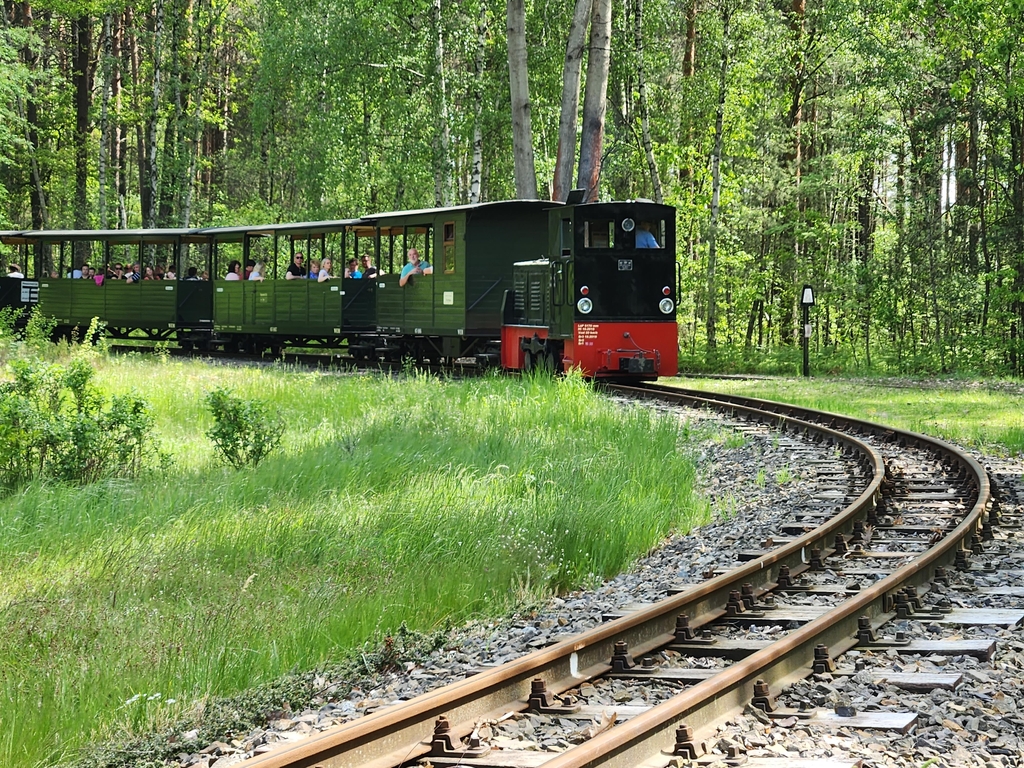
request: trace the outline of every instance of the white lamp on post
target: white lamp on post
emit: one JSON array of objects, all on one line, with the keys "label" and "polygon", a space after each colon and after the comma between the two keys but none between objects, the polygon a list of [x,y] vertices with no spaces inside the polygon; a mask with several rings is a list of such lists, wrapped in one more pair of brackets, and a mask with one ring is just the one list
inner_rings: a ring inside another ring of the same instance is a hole
[{"label": "white lamp on post", "polygon": [[813,288],[810,284],[805,284],[802,290],[800,303],[802,308],[803,332],[803,377],[809,377],[809,339],[811,335],[811,327],[809,323],[809,308],[815,304]]}]

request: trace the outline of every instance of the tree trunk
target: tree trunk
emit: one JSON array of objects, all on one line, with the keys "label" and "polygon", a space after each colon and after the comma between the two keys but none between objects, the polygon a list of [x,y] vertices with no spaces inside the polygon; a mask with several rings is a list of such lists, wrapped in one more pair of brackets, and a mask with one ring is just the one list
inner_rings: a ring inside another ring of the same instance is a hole
[{"label": "tree trunk", "polygon": [[186,15],[176,2],[171,2],[170,9],[169,59],[166,69],[172,111],[166,119],[162,147],[162,159],[159,165],[161,182],[160,187],[160,199],[157,216],[157,226],[166,227],[174,222],[175,203],[180,197],[180,170],[179,165],[180,151],[179,142],[185,138],[182,128],[182,94],[183,90],[180,45],[182,34],[181,26],[184,22]]},{"label": "tree trunk", "polygon": [[107,169],[110,144],[110,123],[109,118],[110,96],[110,88],[112,76],[111,45],[111,16],[108,11],[103,18],[102,42],[100,49],[102,80],[100,126],[100,141],[98,159],[98,208],[99,228],[104,229],[108,227],[107,214]]},{"label": "tree trunk", "polygon": [[148,136],[148,152],[147,173],[149,184],[149,204],[145,212],[145,227],[150,228],[155,227],[159,201],[159,179],[157,157],[158,153],[157,134],[161,95],[161,48],[164,19],[164,0],[155,0],[155,20],[154,27],[152,100],[149,117]]},{"label": "tree trunk", "polygon": [[698,4],[697,0],[690,0],[687,6],[686,15],[686,23],[685,44],[683,64],[683,77],[692,78],[695,73],[696,45],[696,21],[698,10]]},{"label": "tree trunk", "polygon": [[715,125],[714,146],[711,158],[712,188],[711,212],[708,239],[707,288],[707,309],[706,326],[707,348],[710,353],[717,347],[716,331],[717,313],[716,288],[717,235],[719,220],[721,188],[721,176],[720,169],[724,138],[724,113],[727,91],[727,79],[730,60],[730,24],[731,10],[723,4],[721,13],[723,24],[722,49]]},{"label": "tree trunk", "polygon": [[[39,132],[39,112],[35,97],[35,87],[31,82],[26,85],[27,98],[23,100],[19,97],[17,101],[18,116],[24,120],[25,132],[32,184],[30,191],[30,202],[32,225],[35,230],[49,227],[46,192],[37,156],[40,141]],[[29,2],[11,3],[9,14],[13,23],[29,30],[34,26],[33,10]],[[21,58],[30,70],[35,71],[39,65],[39,56],[34,47],[26,42],[20,52]]]},{"label": "tree trunk", "polygon": [[[1010,141],[1010,198],[1011,206],[1010,229],[1013,242],[1024,243],[1024,99],[1010,96],[1007,107]],[[1009,362],[1015,375],[1024,372],[1024,310],[1024,259],[1018,251],[1013,263],[1014,270],[1012,312]],[[1008,93],[1013,93],[1013,73],[1008,63],[1006,88]]]},{"label": "tree trunk", "polygon": [[590,43],[584,100],[579,169],[577,186],[586,190],[586,201],[598,201],[607,98],[607,88],[610,63],[610,44],[612,21],[612,9],[611,0],[594,0],[592,11]]},{"label": "tree trunk", "polygon": [[532,141],[531,111],[529,93],[526,38],[525,33],[525,0],[507,0],[507,29],[512,119],[515,186],[517,199],[534,199],[538,197],[534,156]]},{"label": "tree trunk", "polygon": [[[192,93],[191,141],[187,147],[188,161],[182,197],[181,226],[190,227],[198,160],[201,153],[205,126],[202,114],[203,102],[209,80],[211,42],[214,34],[215,17],[207,0],[200,0],[196,14],[195,35],[196,65],[197,81]],[[207,14],[205,27],[199,23],[203,11]]]},{"label": "tree trunk", "polygon": [[856,246],[860,262],[859,268],[864,294],[861,308],[862,316],[866,366],[871,367],[871,354],[870,343],[872,294],[870,262],[872,249],[871,244],[873,225],[871,202],[873,194],[874,170],[870,160],[866,159],[862,161],[860,172],[860,187],[857,197],[857,213]]},{"label": "tree trunk", "polygon": [[434,154],[435,158],[435,202],[438,207],[447,207],[453,204],[452,180],[453,176],[453,166],[450,148],[450,131],[447,95],[444,38],[444,29],[441,0],[432,0],[432,17],[435,39],[435,59],[436,85],[434,91],[437,101],[434,111],[436,115],[437,123]]},{"label": "tree trunk", "polygon": [[482,4],[477,29],[477,47],[474,65],[474,116],[472,162],[470,174],[470,188],[469,203],[474,204],[481,202],[482,173],[483,165],[483,132],[482,128],[485,61],[488,26],[487,4]]},{"label": "tree trunk", "polygon": [[662,187],[657,163],[654,155],[650,129],[650,123],[647,99],[644,59],[644,51],[642,30],[643,12],[643,0],[635,0],[634,33],[637,61],[637,75],[638,107],[640,112],[642,141],[651,181],[654,200],[661,205],[664,201]]},{"label": "tree trunk", "polygon": [[565,201],[571,188],[575,162],[581,67],[587,29],[592,11],[592,0],[576,0],[573,17],[570,26],[563,69],[563,80],[557,151],[553,182],[552,200]]},{"label": "tree trunk", "polygon": [[[75,199],[74,214],[75,226],[80,229],[89,229],[88,204],[88,145],[90,128],[89,115],[91,104],[91,83],[90,61],[92,41],[91,20],[87,15],[73,19],[71,28],[74,41],[73,66],[73,81],[75,93],[76,130],[74,136],[75,160]],[[89,248],[87,244],[76,248],[80,257]]]},{"label": "tree trunk", "polygon": [[[147,173],[149,152],[146,142],[146,134],[143,120],[135,119],[136,145],[136,160],[138,168],[140,209],[146,226],[153,226],[147,222],[152,208],[149,179]],[[135,25],[135,16],[131,8],[126,8],[125,13],[125,25],[129,58],[131,67],[132,81],[136,86],[132,91],[134,111],[137,115],[142,113],[143,105],[140,97],[141,87],[141,66],[138,36],[139,32]]]},{"label": "tree trunk", "polygon": [[117,220],[119,228],[127,228],[127,137],[122,118],[122,73],[123,69],[122,58],[124,19],[120,14],[112,31],[111,52],[112,65],[111,96],[114,105],[115,121],[111,151],[111,163],[114,167],[115,179],[114,183],[117,194]]}]

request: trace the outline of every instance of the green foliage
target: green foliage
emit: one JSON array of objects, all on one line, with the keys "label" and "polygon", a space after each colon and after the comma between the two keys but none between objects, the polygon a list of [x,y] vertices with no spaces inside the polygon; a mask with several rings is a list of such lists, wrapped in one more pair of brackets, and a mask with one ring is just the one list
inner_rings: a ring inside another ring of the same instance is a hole
[{"label": "green foliage", "polygon": [[[0,668],[0,703],[12,716],[0,749],[3,768],[29,768],[81,756],[83,765],[107,765],[83,750],[85,743],[112,735],[120,740],[196,717],[195,727],[245,732],[259,722],[249,718],[281,707],[260,695],[238,697],[237,720],[213,701],[296,670],[311,670],[350,657],[354,671],[339,678],[354,681],[368,669],[389,669],[412,657],[401,624],[428,637],[445,626],[502,616],[508,611],[619,572],[676,531],[707,517],[707,506],[693,495],[692,430],[678,420],[640,406],[625,409],[598,394],[577,376],[446,381],[415,373],[411,378],[356,376],[117,357],[99,359],[95,382],[107,392],[140,391],[153,403],[156,425],[178,459],[173,466],[133,482],[101,482],[83,488],[36,483],[0,501]],[[288,428],[278,451],[255,472],[217,466],[218,452],[204,434],[214,422],[202,399],[217,386],[278,406]],[[301,691],[289,690],[282,698],[301,708]],[[112,765],[146,764],[141,752]]]},{"label": "green foliage", "polygon": [[53,351],[52,339],[57,323],[55,319],[44,314],[37,306],[31,311],[22,336],[23,341],[30,351],[43,357]]},{"label": "green foliage", "polygon": [[[729,39],[724,39],[721,8],[651,0],[616,4],[600,195],[603,199],[653,196],[653,183],[643,143],[638,65],[643,64],[652,159],[667,201],[675,206],[683,290],[678,298],[683,354],[703,366],[786,371],[800,319],[794,295],[805,281],[817,287],[811,351],[832,371],[1024,373],[1024,256],[1024,169],[1017,151],[1024,77],[1024,30],[1019,1],[818,3],[785,19],[771,2],[734,4]],[[507,56],[502,5],[482,0],[434,4],[401,0],[326,0],[318,3],[242,0],[227,7],[166,0],[160,36],[150,5],[77,2],[45,3],[29,22],[15,4],[0,41],[0,229],[75,225],[77,117],[86,120],[88,221],[140,225],[152,172],[157,180],[158,225],[233,224],[327,218],[433,205],[436,189],[453,185],[456,202],[466,202],[480,136],[483,200],[512,196]],[[550,180],[556,152],[565,44],[573,3],[528,3],[530,105],[541,186]],[[727,64],[716,272],[709,283],[708,236],[713,140],[722,61]],[[79,109],[69,67],[76,51],[71,21],[89,18],[96,77],[93,102]],[[706,349],[707,314],[714,298],[717,348]],[[115,63],[106,24],[120,31],[122,60]],[[118,169],[111,150],[118,131],[126,145]],[[119,66],[119,103],[104,102]],[[129,79],[126,55],[137,46],[138,60]],[[633,33],[642,6],[642,53]],[[43,254],[45,272],[55,267],[56,256]],[[151,105],[158,72],[161,102]]]},{"label": "green foliage", "polygon": [[133,395],[115,395],[107,402],[92,383],[94,370],[87,361],[78,358],[66,366],[27,359],[16,359],[8,365],[11,381],[0,382],[0,488],[13,489],[41,477],[79,485],[110,477],[136,477],[153,452],[152,417],[146,402]]},{"label": "green foliage", "polygon": [[17,323],[22,311],[13,307],[4,307],[0,309],[0,363],[4,360],[6,354],[20,338],[17,327]]},{"label": "green foliage", "polygon": [[214,425],[206,434],[212,440],[226,463],[237,469],[249,466],[255,468],[280,444],[284,431],[284,421],[278,416],[271,413],[266,405],[260,401],[235,397],[228,389],[218,388],[206,394],[205,402],[214,419]]}]

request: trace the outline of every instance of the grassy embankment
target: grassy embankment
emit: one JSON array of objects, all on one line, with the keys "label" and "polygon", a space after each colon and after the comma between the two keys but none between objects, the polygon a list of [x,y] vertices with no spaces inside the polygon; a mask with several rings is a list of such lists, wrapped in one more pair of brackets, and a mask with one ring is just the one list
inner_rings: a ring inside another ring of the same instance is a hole
[{"label": "grassy embankment", "polygon": [[[29,768],[71,756],[85,743],[158,727],[188,713],[203,697],[231,693],[291,670],[310,669],[400,625],[426,630],[474,616],[485,616],[621,570],[675,528],[687,528],[707,515],[706,505],[690,496],[693,467],[685,451],[688,426],[640,407],[623,410],[604,401],[578,380],[492,378],[455,384],[418,375],[398,380],[101,357],[97,382],[108,393],[135,391],[150,400],[171,464],[131,481],[102,482],[82,489],[36,483],[0,501],[0,766]],[[201,396],[219,384],[275,404],[289,424],[283,447],[256,471],[233,471],[218,464],[204,432],[211,426]]]},{"label": "grassy embankment", "polygon": [[1024,453],[1024,386],[1017,382],[936,381],[890,384],[884,381],[791,378],[758,380],[706,379],[678,379],[672,383],[683,387],[776,400],[861,418],[894,427],[918,432],[988,452],[1018,454]]}]

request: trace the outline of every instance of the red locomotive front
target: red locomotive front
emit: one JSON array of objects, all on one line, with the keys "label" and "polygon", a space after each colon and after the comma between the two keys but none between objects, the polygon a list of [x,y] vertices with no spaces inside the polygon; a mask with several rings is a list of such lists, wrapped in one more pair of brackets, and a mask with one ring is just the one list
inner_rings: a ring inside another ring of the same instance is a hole
[{"label": "red locomotive front", "polygon": [[568,205],[550,210],[549,249],[545,259],[515,264],[514,288],[506,296],[502,334],[502,364],[509,369],[529,369],[540,366],[558,370],[579,369],[586,377],[642,380],[676,375],[678,367],[678,335],[676,319],[677,271],[675,256],[675,210],[646,200]]}]

